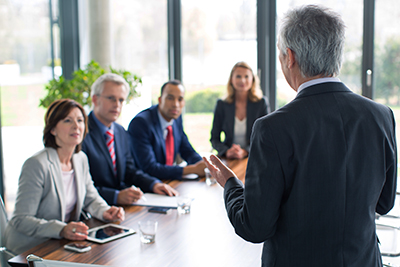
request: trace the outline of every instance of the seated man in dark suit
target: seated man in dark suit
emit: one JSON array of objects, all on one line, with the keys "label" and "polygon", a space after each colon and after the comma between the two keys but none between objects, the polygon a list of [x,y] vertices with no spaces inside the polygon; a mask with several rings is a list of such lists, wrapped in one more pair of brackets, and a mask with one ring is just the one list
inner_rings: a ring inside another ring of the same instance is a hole
[{"label": "seated man in dark suit", "polygon": [[[184,88],[180,81],[173,80],[164,84],[161,89],[161,95],[158,99],[159,103],[139,113],[131,122],[128,128],[128,132],[131,138],[132,153],[137,164],[144,171],[160,179],[181,179],[182,175],[191,174],[196,174],[203,177],[205,165],[200,156],[192,147],[183,129],[181,113],[185,103],[184,98]],[[188,165],[184,167],[176,165],[176,158],[178,154]]]},{"label": "seated man in dark suit", "polygon": [[284,16],[278,40],[279,58],[283,73],[288,83],[297,93],[296,98],[285,106],[257,120],[254,125],[244,186],[218,158],[211,156],[212,165],[206,161],[211,173],[224,188],[225,205],[231,222],[237,234],[246,240],[257,243],[263,242],[262,266],[288,267],[321,266],[327,267],[362,266],[383,266],[376,233],[375,213],[385,214],[393,208],[396,192],[397,170],[397,149],[395,137],[395,119],[391,109],[353,92],[337,77],[342,62],[345,37],[345,25],[339,15],[326,8],[310,5],[293,9]]},{"label": "seated man in dark suit", "polygon": [[147,192],[170,195],[170,196],[178,194],[172,187],[149,175],[136,168],[130,151],[129,138],[128,134],[122,126],[115,122],[119,116],[124,102],[128,94],[129,86],[125,79],[118,75],[110,73],[107,73],[98,78],[92,86],[91,94],[94,107],[93,111],[89,115],[89,132],[82,144],[82,150],[87,154],[89,162],[90,170],[94,184],[103,198],[110,204],[115,204],[124,205],[131,204],[141,198],[143,194],[141,189]]}]

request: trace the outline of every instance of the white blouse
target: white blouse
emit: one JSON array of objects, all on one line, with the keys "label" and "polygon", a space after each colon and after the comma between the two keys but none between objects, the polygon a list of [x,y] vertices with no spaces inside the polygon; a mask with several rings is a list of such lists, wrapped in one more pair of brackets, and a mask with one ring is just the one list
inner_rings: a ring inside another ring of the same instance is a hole
[{"label": "white blouse", "polygon": [[242,147],[240,148],[246,149],[247,145],[246,136],[246,130],[247,118],[242,119],[244,120],[239,120],[235,115],[234,132],[234,142],[235,144],[239,144]]},{"label": "white blouse", "polygon": [[62,171],[63,178],[64,192],[66,202],[65,213],[65,222],[69,222],[71,219],[72,213],[74,210],[76,205],[77,199],[77,194],[74,169],[70,171]]}]

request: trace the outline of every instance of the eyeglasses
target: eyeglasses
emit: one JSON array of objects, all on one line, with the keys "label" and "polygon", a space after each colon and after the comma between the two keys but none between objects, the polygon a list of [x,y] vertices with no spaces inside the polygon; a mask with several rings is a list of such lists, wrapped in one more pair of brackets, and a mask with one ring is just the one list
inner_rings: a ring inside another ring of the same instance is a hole
[{"label": "eyeglasses", "polygon": [[113,96],[109,96],[97,95],[105,98],[107,99],[107,100],[113,103],[116,103],[117,101],[121,104],[122,104],[126,101],[125,100],[124,98],[119,98],[118,100]]}]

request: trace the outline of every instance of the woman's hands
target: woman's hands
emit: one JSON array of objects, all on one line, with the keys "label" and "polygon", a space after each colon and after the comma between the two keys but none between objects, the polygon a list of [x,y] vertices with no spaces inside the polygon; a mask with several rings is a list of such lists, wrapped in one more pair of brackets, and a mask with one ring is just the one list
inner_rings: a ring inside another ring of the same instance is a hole
[{"label": "woman's hands", "polygon": [[[88,230],[89,228],[85,223],[81,222],[70,222],[60,231],[60,236],[66,239],[73,240],[86,240],[88,234]],[[115,221],[119,220],[123,221],[125,218],[125,213],[122,207],[118,207],[112,206],[110,208],[103,213],[103,219],[109,221]]]},{"label": "woman's hands", "polygon": [[241,148],[241,146],[237,144],[233,144],[231,148],[229,148],[226,152],[226,157],[230,159],[242,159],[248,156],[248,151],[244,150],[246,149]]},{"label": "woman's hands", "polygon": [[87,225],[82,222],[70,222],[61,230],[60,235],[62,237],[71,240],[84,240],[87,238],[88,232],[86,231],[90,228]]},{"label": "woman's hands", "polygon": [[121,207],[111,206],[110,209],[106,210],[103,214],[103,219],[109,221],[115,221],[119,220],[123,221],[125,218],[125,213],[123,208]]}]

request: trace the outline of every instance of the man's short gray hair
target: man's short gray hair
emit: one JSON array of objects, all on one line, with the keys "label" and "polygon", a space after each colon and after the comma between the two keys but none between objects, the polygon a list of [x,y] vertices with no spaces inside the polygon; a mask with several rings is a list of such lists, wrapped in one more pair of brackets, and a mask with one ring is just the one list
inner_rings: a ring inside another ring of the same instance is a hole
[{"label": "man's short gray hair", "polygon": [[129,85],[125,79],[121,76],[113,73],[106,73],[101,76],[92,84],[91,89],[91,96],[93,99],[93,95],[101,95],[104,89],[104,83],[107,82],[111,82],[115,83],[119,85],[124,85],[125,91],[127,93],[129,93]]},{"label": "man's short gray hair", "polygon": [[282,21],[278,39],[278,47],[283,55],[287,55],[287,47],[293,51],[303,77],[311,77],[320,75],[327,76],[336,76],[339,74],[342,62],[345,37],[345,25],[339,14],[334,12],[329,9],[315,5],[308,5],[299,7],[289,11],[284,17]]}]

